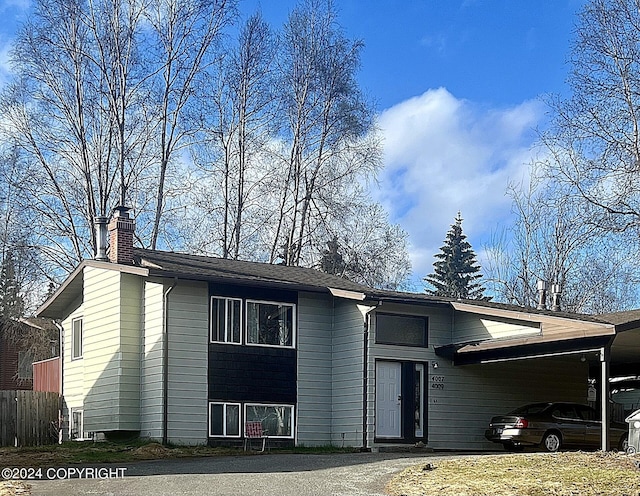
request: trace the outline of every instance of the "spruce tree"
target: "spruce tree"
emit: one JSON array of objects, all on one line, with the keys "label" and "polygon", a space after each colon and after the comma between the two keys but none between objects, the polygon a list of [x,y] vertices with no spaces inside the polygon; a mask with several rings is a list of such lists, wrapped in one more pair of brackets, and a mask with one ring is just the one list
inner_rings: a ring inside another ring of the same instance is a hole
[{"label": "spruce tree", "polygon": [[455,221],[447,233],[444,246],[440,247],[441,252],[434,255],[437,259],[434,263],[434,273],[427,275],[424,280],[434,289],[426,289],[427,294],[460,299],[475,299],[487,301],[491,298],[484,296],[485,288],[477,281],[482,278],[475,254],[462,229],[462,219],[459,211]]},{"label": "spruce tree", "polygon": [[339,251],[340,247],[337,236],[335,236],[327,242],[327,248],[323,252],[320,261],[320,269],[324,272],[334,275],[343,276],[346,269],[346,264],[341,253]]}]

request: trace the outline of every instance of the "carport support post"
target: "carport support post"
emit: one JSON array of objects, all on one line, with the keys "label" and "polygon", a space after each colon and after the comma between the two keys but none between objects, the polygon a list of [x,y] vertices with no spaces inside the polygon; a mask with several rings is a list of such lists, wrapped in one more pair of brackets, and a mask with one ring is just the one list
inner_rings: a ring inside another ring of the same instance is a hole
[{"label": "carport support post", "polygon": [[600,349],[601,381],[600,401],[601,415],[601,450],[604,452],[608,451],[609,443],[609,426],[610,422],[609,407],[609,371],[610,351],[610,347],[604,347]]}]

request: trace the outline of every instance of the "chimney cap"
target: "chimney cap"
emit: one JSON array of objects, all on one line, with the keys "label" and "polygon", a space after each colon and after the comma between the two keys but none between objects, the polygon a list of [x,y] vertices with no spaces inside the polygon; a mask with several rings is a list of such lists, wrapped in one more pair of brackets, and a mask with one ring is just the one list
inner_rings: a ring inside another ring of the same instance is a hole
[{"label": "chimney cap", "polygon": [[129,218],[129,213],[132,209],[130,207],[122,206],[118,206],[113,209],[112,214],[113,217],[118,217]]}]

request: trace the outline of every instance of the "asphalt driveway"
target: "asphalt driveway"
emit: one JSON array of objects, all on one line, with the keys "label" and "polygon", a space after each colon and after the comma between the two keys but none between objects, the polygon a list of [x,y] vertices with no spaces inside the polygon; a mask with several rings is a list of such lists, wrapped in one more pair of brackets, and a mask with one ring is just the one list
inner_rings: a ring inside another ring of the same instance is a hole
[{"label": "asphalt driveway", "polygon": [[432,463],[444,455],[425,455],[384,453],[324,454],[269,454],[249,456],[159,460],[118,465],[93,467],[81,476],[86,478],[64,479],[70,473],[64,468],[55,472],[49,472],[50,478],[59,477],[65,480],[47,480],[31,481],[33,496],[83,495],[100,496],[137,496],[262,495],[295,496],[335,495],[380,496],[385,495],[384,487],[394,474],[408,466],[428,461]]}]

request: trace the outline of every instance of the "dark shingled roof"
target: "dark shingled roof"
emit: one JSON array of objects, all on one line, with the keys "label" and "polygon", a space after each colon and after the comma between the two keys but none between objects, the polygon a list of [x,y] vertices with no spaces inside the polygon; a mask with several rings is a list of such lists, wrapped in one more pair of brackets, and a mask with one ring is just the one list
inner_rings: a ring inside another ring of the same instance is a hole
[{"label": "dark shingled roof", "polygon": [[599,315],[598,318],[604,321],[618,326],[619,325],[630,324],[637,321],[640,321],[640,309],[611,313]]},{"label": "dark shingled roof", "polygon": [[326,291],[328,287],[350,291],[366,293],[371,289],[340,277],[322,272],[315,269],[227,259],[137,248],[134,248],[135,263],[148,268],[151,275],[172,276],[214,281],[232,279],[235,284],[257,284],[295,289],[316,290]]},{"label": "dark shingled roof", "polygon": [[368,298],[399,302],[432,304],[460,302],[483,307],[587,321],[616,324],[616,322],[597,316],[531,308],[509,304],[472,300],[459,300],[452,298],[434,296],[424,293],[414,293],[375,289],[355,283],[343,278],[325,273],[315,269],[236,260],[138,248],[134,248],[135,263],[147,267],[152,275],[188,278],[213,281],[230,281],[242,285],[257,284],[265,286],[288,288],[294,290],[306,290],[327,292],[327,288],[331,288],[362,293]]}]

